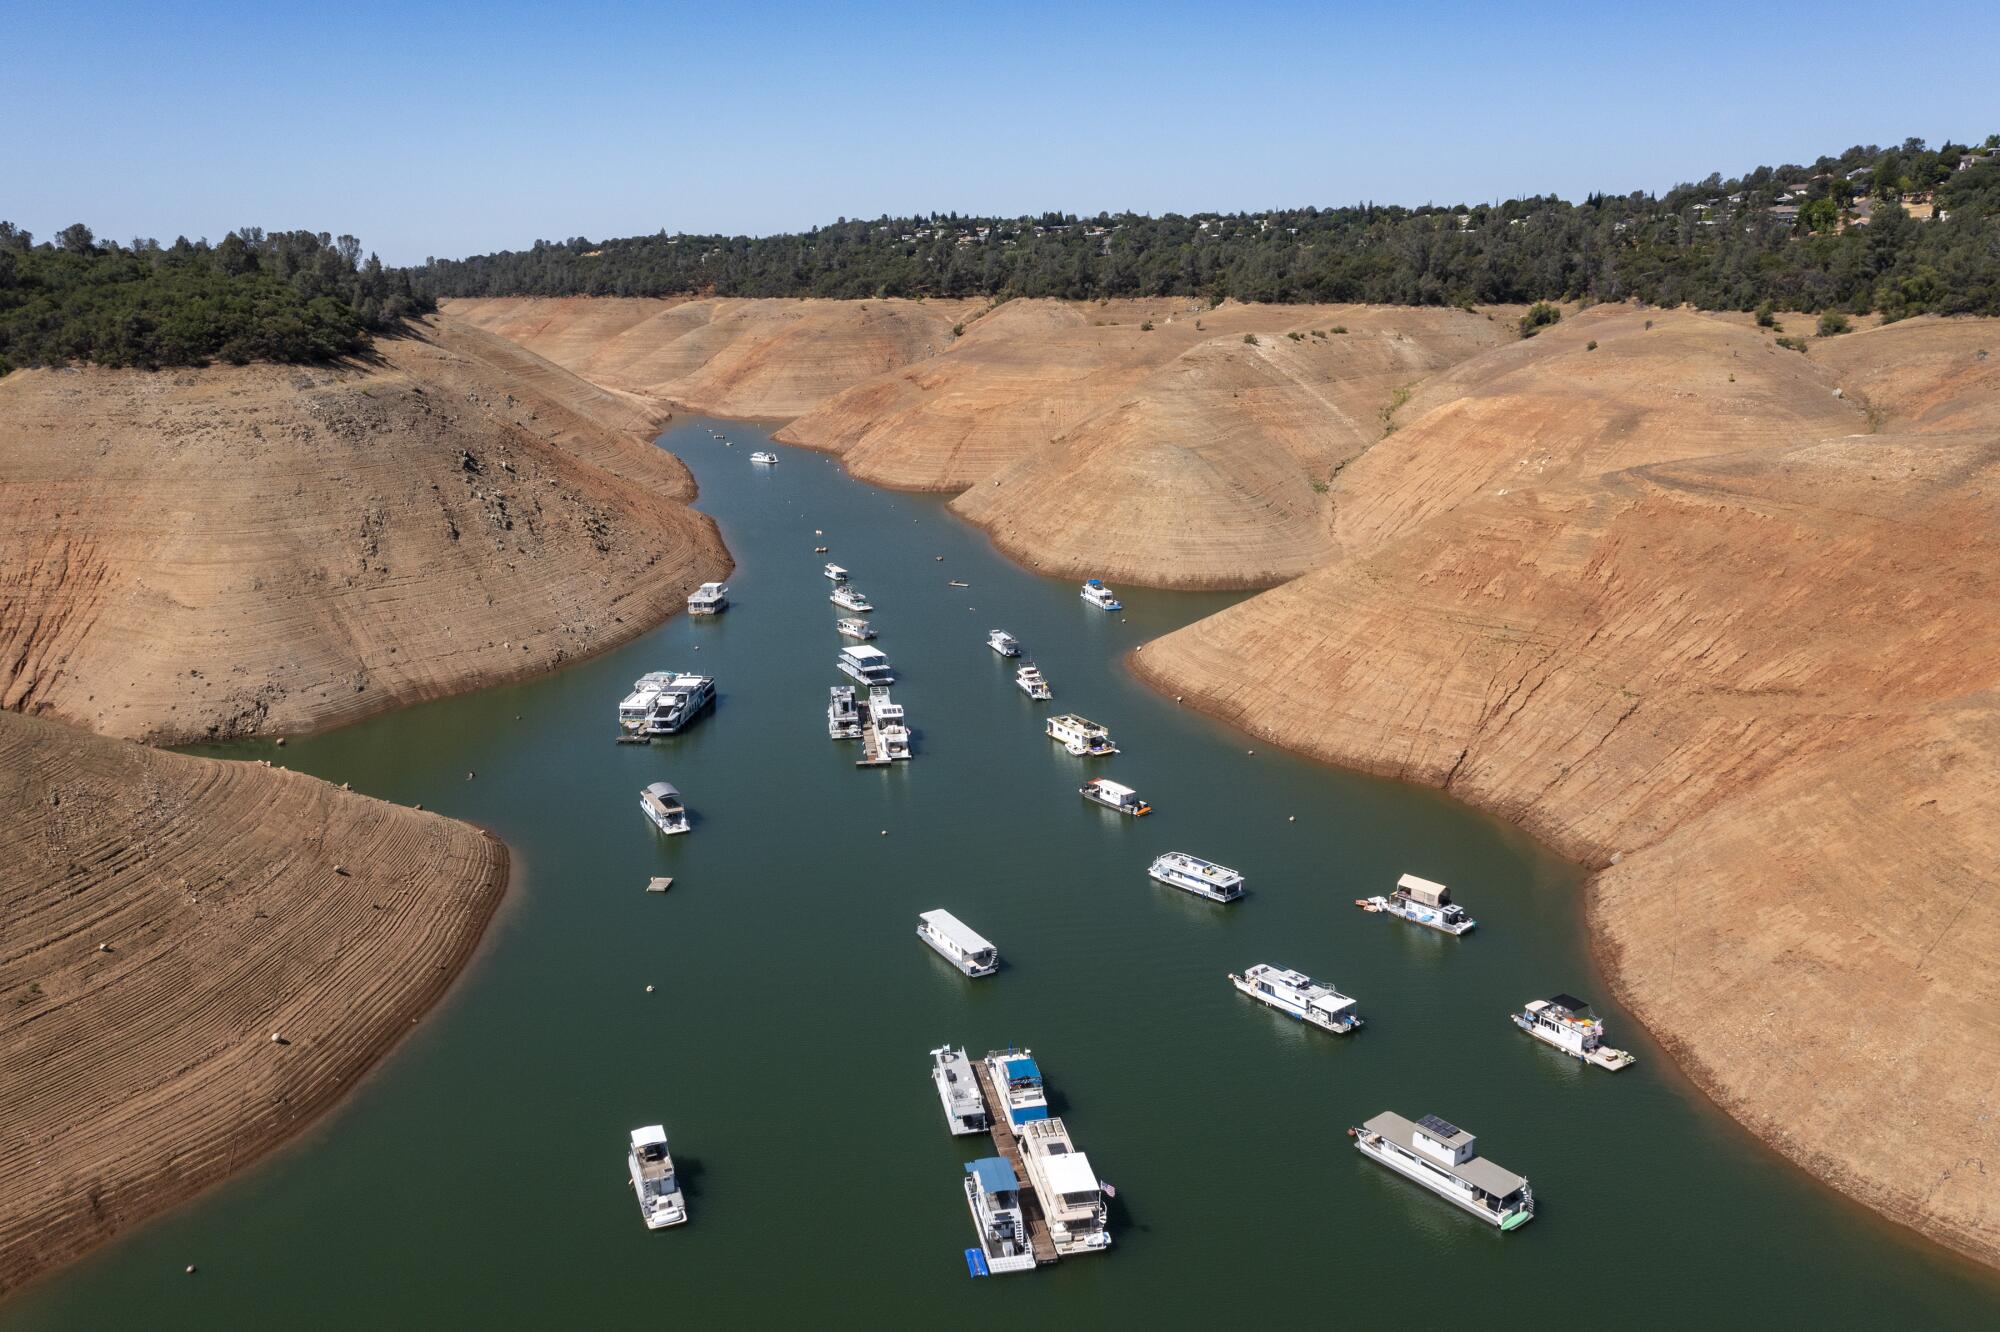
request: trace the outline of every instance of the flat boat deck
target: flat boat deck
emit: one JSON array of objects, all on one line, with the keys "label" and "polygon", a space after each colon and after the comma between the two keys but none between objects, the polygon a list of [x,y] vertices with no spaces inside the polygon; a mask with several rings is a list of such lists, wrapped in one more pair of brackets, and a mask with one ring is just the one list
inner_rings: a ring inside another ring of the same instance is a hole
[{"label": "flat boat deck", "polygon": [[1022,1215],[1029,1234],[1031,1250],[1037,1265],[1056,1263],[1058,1257],[1039,1198],[1030,1182],[1018,1143],[1012,1132],[1004,1100],[992,1084],[990,1073],[983,1060],[973,1062],[979,1091],[985,1102],[989,1121],[988,1130],[997,1152],[1009,1162],[1022,1184],[1020,1195]]}]

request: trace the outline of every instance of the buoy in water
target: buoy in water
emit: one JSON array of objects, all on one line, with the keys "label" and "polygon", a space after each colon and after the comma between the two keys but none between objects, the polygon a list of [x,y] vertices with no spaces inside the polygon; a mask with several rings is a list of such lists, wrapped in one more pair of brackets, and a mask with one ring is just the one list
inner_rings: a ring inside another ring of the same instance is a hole
[{"label": "buoy in water", "polygon": [[655,987],[649,983],[645,988],[645,992],[649,994],[655,992]]},{"label": "buoy in water", "polygon": [[197,1270],[195,1264],[188,1264],[184,1269],[185,1274],[193,1275]]},{"label": "buoy in water", "polygon": [[468,770],[467,777],[468,781],[475,779],[476,774],[473,770]]},{"label": "buoy in water", "polygon": [[1288,816],[1288,822],[1296,822],[1296,816]]}]

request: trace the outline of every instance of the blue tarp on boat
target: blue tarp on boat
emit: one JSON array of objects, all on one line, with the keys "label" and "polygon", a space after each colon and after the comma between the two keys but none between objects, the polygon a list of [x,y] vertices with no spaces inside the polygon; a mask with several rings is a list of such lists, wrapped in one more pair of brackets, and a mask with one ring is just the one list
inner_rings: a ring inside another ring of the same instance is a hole
[{"label": "blue tarp on boat", "polygon": [[1024,1081],[1039,1083],[1041,1078],[1038,1066],[1032,1058],[1022,1057],[1008,1060],[1004,1066],[1009,1082]]},{"label": "blue tarp on boat", "polygon": [[1029,1107],[1014,1108],[1010,1112],[1011,1121],[1017,1125],[1033,1121],[1044,1120],[1050,1117],[1047,1106],[1033,1106]]},{"label": "blue tarp on boat", "polygon": [[1003,1157],[989,1157],[967,1163],[965,1170],[977,1179],[980,1189],[989,1194],[997,1192],[1018,1191],[1020,1185],[1011,1164]]}]

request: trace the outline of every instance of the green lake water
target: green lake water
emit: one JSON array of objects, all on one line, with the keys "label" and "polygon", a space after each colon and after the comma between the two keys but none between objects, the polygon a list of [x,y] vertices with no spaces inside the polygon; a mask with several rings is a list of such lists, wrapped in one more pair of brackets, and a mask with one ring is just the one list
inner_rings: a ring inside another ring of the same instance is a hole
[{"label": "green lake water", "polygon": [[[536,682],[423,705],[285,747],[226,747],[490,826],[517,857],[512,893],[466,978],[340,1111],[272,1160],[0,1307],[0,1322],[20,1328],[934,1326],[1208,1326],[1249,1317],[1322,1326],[1973,1327],[2000,1321],[2000,1282],[1841,1199],[1777,1158],[1704,1103],[1600,985],[1582,935],[1579,874],[1514,832],[1427,791],[1342,773],[1266,748],[1143,689],[1120,664],[1128,649],[1233,600],[1129,588],[1123,615],[1085,607],[1073,585],[1019,571],[934,499],[881,492],[742,423],[680,421],[661,440],[689,463],[738,563],[726,616],[675,620],[614,652]],[[969,1281],[962,1166],[986,1141],[947,1135],[925,1052],[939,1043],[1033,1047],[1078,1144],[1116,1188],[1113,1250],[1029,1274]],[[1476,1133],[1491,1159],[1532,1179],[1540,1213],[1503,1236],[1354,1153],[1344,1128],[1386,1109],[1443,1115]],[[822,715],[839,645],[820,565],[831,557],[868,593],[916,735],[916,759],[887,771],[855,769],[856,746],[828,741]],[[671,667],[717,675],[720,706],[684,736],[649,748],[612,745],[614,704],[642,671]],[[1225,974],[1260,960],[1300,968],[1357,996],[1370,1025],[1349,1039],[1309,1030],[1236,994]],[[1640,1064],[1618,1075],[1580,1066],[1514,1029],[1510,1009],[1561,990],[1591,997]],[[693,1214],[685,1228],[647,1233],[625,1176],[627,1131],[666,1123]],[[1481,924],[1458,940],[1353,908],[1409,870],[1448,883]],[[999,945],[1007,964],[996,978],[969,983],[916,940],[917,912],[946,906]],[[1251,892],[1225,908],[1152,884],[1146,864],[1179,848],[1243,869]],[[1070,759],[1041,732],[1053,708],[1106,722],[1125,752],[1108,760]],[[984,639],[994,626],[1020,636],[1057,691],[1053,705],[1027,701]],[[638,810],[638,789],[662,777],[680,786],[697,820],[691,836],[660,839]],[[1091,772],[1136,785],[1158,813],[1129,821],[1077,798]],[[778,448],[781,465],[753,468],[755,447]],[[664,897],[641,891],[656,873],[677,879]]]}]

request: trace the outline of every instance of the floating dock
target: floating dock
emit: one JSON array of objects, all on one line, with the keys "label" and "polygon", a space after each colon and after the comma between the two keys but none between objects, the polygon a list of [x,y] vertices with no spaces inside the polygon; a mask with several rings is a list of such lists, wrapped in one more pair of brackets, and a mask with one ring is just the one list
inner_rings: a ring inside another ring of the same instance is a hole
[{"label": "floating dock", "polygon": [[989,1131],[997,1153],[1007,1160],[1022,1183],[1020,1194],[1023,1221],[1028,1231],[1031,1251],[1037,1265],[1054,1264],[1058,1258],[1039,1197],[1029,1181],[1019,1145],[1012,1131],[1004,1098],[998,1095],[985,1062],[981,1060],[974,1063],[977,1083],[988,1113]]}]

